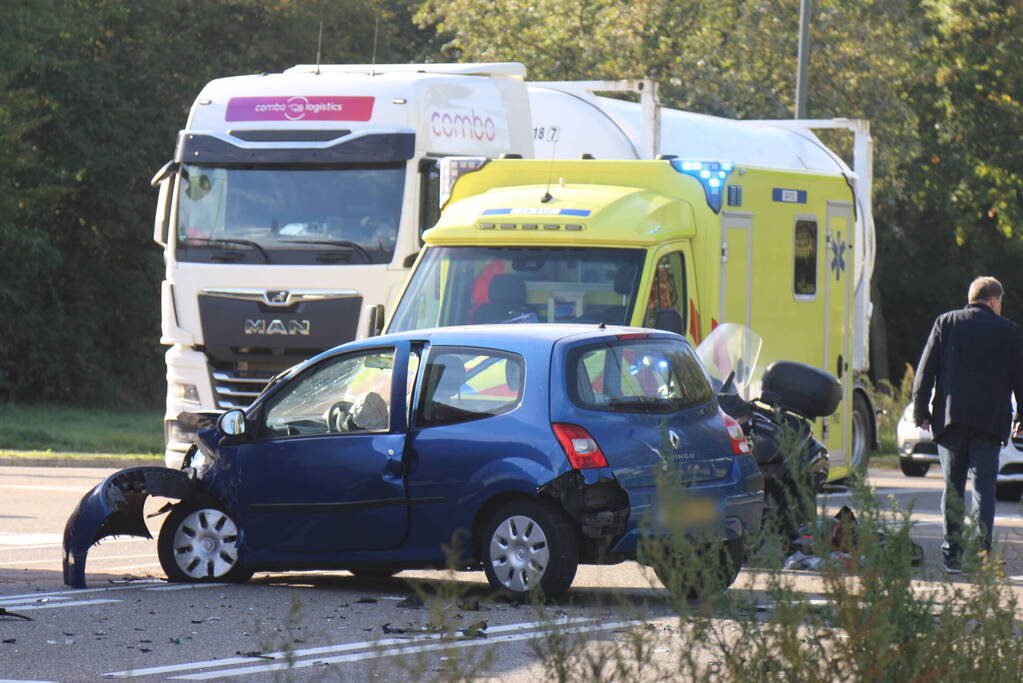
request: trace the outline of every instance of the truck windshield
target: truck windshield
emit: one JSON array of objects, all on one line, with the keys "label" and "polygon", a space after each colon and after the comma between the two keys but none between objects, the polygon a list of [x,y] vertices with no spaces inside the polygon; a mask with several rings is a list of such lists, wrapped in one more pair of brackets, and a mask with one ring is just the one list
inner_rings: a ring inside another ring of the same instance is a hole
[{"label": "truck windshield", "polygon": [[181,166],[178,193],[176,256],[179,261],[206,262],[297,264],[305,265],[387,263],[392,259],[398,231],[404,187],[404,164],[322,168],[269,166],[261,167],[211,167],[185,164]]},{"label": "truck windshield", "polygon": [[581,322],[627,324],[631,317],[645,252],[639,249],[524,247],[431,247],[424,253],[395,312],[388,331],[394,332],[439,326],[512,322]]}]

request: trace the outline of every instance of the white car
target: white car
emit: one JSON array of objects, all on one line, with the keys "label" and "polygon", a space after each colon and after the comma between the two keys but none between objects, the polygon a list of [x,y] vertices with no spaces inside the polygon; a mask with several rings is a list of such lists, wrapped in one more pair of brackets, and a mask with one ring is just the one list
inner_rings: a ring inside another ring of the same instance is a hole
[{"label": "white car", "polygon": [[[913,417],[913,407],[911,403],[906,408],[897,426],[897,444],[901,470],[906,476],[920,477],[925,476],[932,464],[939,463],[937,446],[933,440],[930,430],[924,430],[915,425]],[[1023,494],[1023,437],[1016,431],[1000,451],[996,488],[996,496],[998,500],[1018,502]],[[1012,408],[1015,412],[1015,401]]]}]

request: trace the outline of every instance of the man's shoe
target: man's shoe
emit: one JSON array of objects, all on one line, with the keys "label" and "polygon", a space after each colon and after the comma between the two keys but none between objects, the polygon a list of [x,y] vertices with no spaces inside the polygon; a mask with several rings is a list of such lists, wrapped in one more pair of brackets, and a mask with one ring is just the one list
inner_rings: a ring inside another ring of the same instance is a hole
[{"label": "man's shoe", "polygon": [[945,560],[943,564],[943,568],[945,573],[949,575],[958,575],[963,573],[962,569],[959,563],[955,561]]}]

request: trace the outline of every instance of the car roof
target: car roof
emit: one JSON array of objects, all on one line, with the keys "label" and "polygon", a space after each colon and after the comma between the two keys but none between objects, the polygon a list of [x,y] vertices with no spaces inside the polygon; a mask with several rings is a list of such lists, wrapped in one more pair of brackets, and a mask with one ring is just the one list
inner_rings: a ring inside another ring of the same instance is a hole
[{"label": "car roof", "polygon": [[498,324],[453,326],[406,331],[363,340],[368,346],[377,345],[384,341],[408,340],[413,341],[428,341],[432,344],[509,347],[524,344],[539,344],[552,345],[567,338],[589,339],[612,338],[622,334],[646,332],[645,333],[678,337],[660,330],[637,328],[615,325],[550,323]]},{"label": "car roof", "polygon": [[527,344],[535,351],[538,345],[548,348],[563,340],[584,341],[588,340],[613,339],[624,334],[648,334],[655,338],[672,339],[689,343],[683,336],[661,330],[613,325],[587,324],[533,323],[511,324],[498,324],[453,326],[413,330],[387,334],[349,342],[332,348],[293,366],[280,374],[278,378],[290,378],[307,367],[336,354],[362,349],[377,348],[402,341],[417,342],[428,342],[434,345],[465,346],[491,348],[512,351],[524,351]]}]

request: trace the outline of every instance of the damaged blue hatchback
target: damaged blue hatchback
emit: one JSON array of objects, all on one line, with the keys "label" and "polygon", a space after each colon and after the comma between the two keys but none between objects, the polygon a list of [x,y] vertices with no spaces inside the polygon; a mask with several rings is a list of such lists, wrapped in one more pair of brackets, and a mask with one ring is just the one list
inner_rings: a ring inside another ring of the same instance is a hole
[{"label": "damaged blue hatchback", "polygon": [[744,538],[759,525],[764,503],[762,477],[737,424],[720,412],[708,376],[688,342],[669,332],[597,326],[525,324],[419,330],[352,342],[310,359],[274,379],[247,411],[229,411],[199,434],[180,471],[157,467],[128,468],[111,476],[85,496],[67,522],[64,537],[64,581],[83,588],[88,548],[104,537],[121,534],[149,537],[142,508],[148,495],[176,499],[157,539],[160,563],[170,581],[246,581],[256,570],[347,569],[358,575],[386,576],[409,568],[483,568],[492,587],[520,599],[535,590],[554,597],[569,589],[579,563],[611,564],[639,557],[642,544],[680,534],[700,539],[700,557],[718,573],[721,589],[732,583],[742,562]]}]

